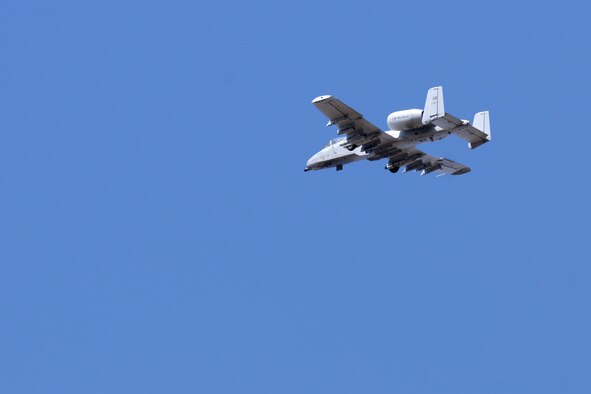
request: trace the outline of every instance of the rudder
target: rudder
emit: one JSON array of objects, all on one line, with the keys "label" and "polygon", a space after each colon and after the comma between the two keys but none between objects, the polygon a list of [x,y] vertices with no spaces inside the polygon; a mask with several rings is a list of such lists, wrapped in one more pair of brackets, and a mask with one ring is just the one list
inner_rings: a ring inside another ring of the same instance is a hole
[{"label": "rudder", "polygon": [[426,125],[427,124],[432,122],[432,121],[442,117],[445,115],[443,94],[443,90],[442,86],[439,86],[430,88],[427,94],[425,105],[422,117],[422,123]]},{"label": "rudder", "polygon": [[474,119],[472,123],[473,126],[487,135],[487,140],[490,141],[491,139],[491,133],[490,122],[489,111],[484,111],[475,114]]}]

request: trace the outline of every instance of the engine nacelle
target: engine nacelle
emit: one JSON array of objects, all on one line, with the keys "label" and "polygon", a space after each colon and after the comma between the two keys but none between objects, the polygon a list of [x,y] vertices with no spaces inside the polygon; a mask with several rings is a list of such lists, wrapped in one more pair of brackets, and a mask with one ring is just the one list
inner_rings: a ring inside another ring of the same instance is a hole
[{"label": "engine nacelle", "polygon": [[387,119],[387,124],[390,129],[399,131],[422,127],[423,125],[422,121],[422,117],[423,111],[419,109],[411,109],[409,110],[397,111],[390,114]]}]

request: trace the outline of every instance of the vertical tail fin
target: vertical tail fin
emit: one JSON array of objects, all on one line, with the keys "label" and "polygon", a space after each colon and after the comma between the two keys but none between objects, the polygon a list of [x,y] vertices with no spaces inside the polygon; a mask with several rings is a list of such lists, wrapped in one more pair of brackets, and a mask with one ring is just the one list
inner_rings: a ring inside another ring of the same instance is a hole
[{"label": "vertical tail fin", "polygon": [[468,140],[470,149],[474,149],[487,142],[491,141],[491,133],[489,111],[484,111],[475,114],[474,119],[471,125],[468,125],[468,134],[464,135],[462,132],[458,132],[458,136]]},{"label": "vertical tail fin", "polygon": [[472,123],[473,126],[487,135],[487,140],[490,141],[491,139],[491,133],[490,122],[489,111],[484,111],[475,114],[474,119]]},{"label": "vertical tail fin", "polygon": [[422,117],[422,123],[427,124],[445,115],[443,94],[443,90],[442,86],[439,86],[430,88],[427,94],[425,105]]}]

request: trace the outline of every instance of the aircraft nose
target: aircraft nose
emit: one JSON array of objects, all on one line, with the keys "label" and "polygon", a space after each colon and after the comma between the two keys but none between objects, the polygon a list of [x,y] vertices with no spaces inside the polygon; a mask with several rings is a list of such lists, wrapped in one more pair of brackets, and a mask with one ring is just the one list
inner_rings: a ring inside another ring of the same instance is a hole
[{"label": "aircraft nose", "polygon": [[306,162],[306,166],[304,170],[305,171],[310,171],[314,165],[315,161],[316,155],[314,155]]},{"label": "aircraft nose", "polygon": [[322,160],[321,156],[323,152],[321,151],[316,153],[311,157],[310,157],[306,164],[306,166],[305,171],[313,170],[321,167]]}]

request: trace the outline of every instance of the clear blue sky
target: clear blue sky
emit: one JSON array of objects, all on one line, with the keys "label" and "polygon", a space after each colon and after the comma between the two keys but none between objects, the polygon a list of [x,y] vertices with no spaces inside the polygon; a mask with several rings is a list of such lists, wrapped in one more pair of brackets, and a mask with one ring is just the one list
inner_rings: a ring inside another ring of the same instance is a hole
[{"label": "clear blue sky", "polygon": [[[0,319],[0,393],[591,393],[591,243],[590,174],[591,130],[589,123],[591,8],[589,1],[539,2],[316,2],[291,2],[98,1],[6,2],[0,7]],[[335,94],[382,128],[390,111],[422,106],[427,88],[443,84],[448,112],[469,119],[478,111],[491,110],[493,142],[471,152],[460,138],[422,147],[430,153],[448,157],[473,167],[470,175],[437,178],[386,172],[381,161],[358,163],[337,171],[303,172],[305,161],[336,133],[309,101],[320,94]]]}]

